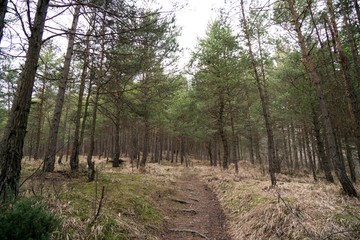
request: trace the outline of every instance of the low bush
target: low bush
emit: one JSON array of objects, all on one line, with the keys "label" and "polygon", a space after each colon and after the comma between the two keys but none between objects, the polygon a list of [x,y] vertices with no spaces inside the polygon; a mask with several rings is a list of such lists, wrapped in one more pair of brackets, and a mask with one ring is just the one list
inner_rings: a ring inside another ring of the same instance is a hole
[{"label": "low bush", "polygon": [[0,239],[7,240],[7,239],[16,240],[32,240],[30,239],[43,240],[50,239],[51,233],[60,227],[61,223],[60,219],[58,217],[48,210],[40,203],[34,199],[28,199],[24,198],[16,201],[12,203],[5,204],[1,206],[0,210],[2,213],[0,216]]}]

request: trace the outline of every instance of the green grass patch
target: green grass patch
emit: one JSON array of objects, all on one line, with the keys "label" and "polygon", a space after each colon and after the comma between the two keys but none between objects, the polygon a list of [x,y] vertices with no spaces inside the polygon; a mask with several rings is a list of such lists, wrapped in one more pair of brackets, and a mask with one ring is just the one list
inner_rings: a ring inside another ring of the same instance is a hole
[{"label": "green grass patch", "polygon": [[261,195],[257,194],[247,194],[245,195],[241,194],[243,195],[238,195],[238,197],[231,199],[228,203],[228,207],[233,210],[232,211],[237,213],[240,214],[244,214],[258,206],[262,204],[270,203],[270,199]]},{"label": "green grass patch", "polygon": [[[67,183],[65,190],[60,195],[60,201],[69,205],[72,210],[67,212],[65,217],[72,217],[83,223],[88,235],[91,240],[91,234],[95,231],[95,235],[101,239],[139,239],[142,234],[154,234],[163,227],[164,221],[164,217],[158,209],[156,205],[155,195],[165,195],[170,191],[171,186],[164,184],[165,180],[155,176],[143,174],[126,174],[114,171],[115,172],[101,172],[98,177],[98,181],[90,183],[86,182],[86,178]],[[100,215],[95,226],[92,221],[97,210],[101,196],[101,190],[104,185],[105,192]],[[63,229],[71,235],[77,230],[72,228]]]}]

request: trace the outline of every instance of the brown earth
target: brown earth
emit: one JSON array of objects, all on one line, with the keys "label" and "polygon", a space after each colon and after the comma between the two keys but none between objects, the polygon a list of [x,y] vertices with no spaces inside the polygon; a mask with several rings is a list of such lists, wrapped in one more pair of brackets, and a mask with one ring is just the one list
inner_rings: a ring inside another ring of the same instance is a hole
[{"label": "brown earth", "polygon": [[174,180],[174,189],[176,189],[173,194],[169,195],[165,202],[161,206],[164,212],[167,217],[167,221],[165,231],[161,237],[165,240],[179,240],[183,239],[190,240],[204,239],[219,240],[229,240],[230,238],[226,232],[225,221],[225,216],[217,198],[214,192],[193,173],[187,173],[185,172]]}]

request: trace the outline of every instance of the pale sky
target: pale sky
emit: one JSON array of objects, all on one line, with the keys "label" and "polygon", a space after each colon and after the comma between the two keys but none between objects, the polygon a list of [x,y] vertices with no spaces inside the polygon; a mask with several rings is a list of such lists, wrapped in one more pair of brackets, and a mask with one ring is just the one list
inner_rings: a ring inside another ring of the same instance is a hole
[{"label": "pale sky", "polygon": [[215,19],[219,8],[224,6],[224,0],[159,0],[159,4],[162,5],[163,9],[165,12],[171,3],[176,2],[186,6],[179,10],[175,11],[176,21],[177,26],[181,27],[181,35],[178,39],[179,44],[183,51],[180,62],[180,67],[185,65],[189,61],[191,56],[191,52],[194,50],[199,38],[205,37],[206,32],[208,25],[210,21]]},{"label": "pale sky", "polygon": [[195,48],[198,38],[202,38],[205,37],[206,32],[208,25],[210,21],[215,19],[217,14],[218,9],[224,4],[224,0],[190,0],[185,8],[177,12],[176,15],[177,24],[182,28],[182,34],[179,38],[180,47],[184,49],[184,54],[185,59],[189,60],[191,51]]}]

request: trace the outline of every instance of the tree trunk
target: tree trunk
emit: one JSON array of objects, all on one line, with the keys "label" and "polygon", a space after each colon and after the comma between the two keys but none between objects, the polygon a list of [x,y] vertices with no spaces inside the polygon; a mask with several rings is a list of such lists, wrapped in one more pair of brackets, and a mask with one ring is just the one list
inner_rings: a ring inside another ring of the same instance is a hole
[{"label": "tree trunk", "polygon": [[292,167],[292,169],[294,169],[298,170],[299,168],[299,160],[297,144],[296,138],[296,134],[294,124],[292,120],[290,127],[291,131],[291,137],[293,150],[294,158],[294,163]]},{"label": "tree trunk", "polygon": [[[56,150],[59,127],[61,119],[62,110],[65,96],[66,87],[68,80],[69,73],[75,39],[75,35],[80,14],[80,9],[81,5],[76,5],[73,17],[72,25],[69,34],[69,38],[67,50],[65,58],[62,76],[60,81],[52,120],[51,124],[48,145],[47,150],[45,155],[43,171],[50,172],[54,171]],[[78,165],[70,162],[71,170],[78,170]]]},{"label": "tree trunk", "polygon": [[37,160],[39,157],[39,153],[41,136],[42,128],[44,120],[44,109],[45,91],[46,86],[44,78],[43,80],[41,89],[40,102],[38,108],[38,117],[36,127],[35,145],[34,154],[34,160]]},{"label": "tree trunk", "polygon": [[302,146],[304,159],[304,164],[305,168],[309,168],[308,163],[308,156],[306,147],[305,136],[305,130],[303,127],[301,131],[302,132],[301,137]]},{"label": "tree trunk", "polygon": [[214,141],[213,144],[214,142],[213,147],[214,145],[213,152],[213,166],[215,166],[216,167],[218,163],[218,146],[216,137],[214,137]]},{"label": "tree trunk", "polygon": [[116,114],[114,123],[115,127],[114,140],[114,153],[113,158],[112,167],[119,167],[120,165],[120,119],[121,115],[119,103],[120,102],[116,101],[117,105],[116,110]]},{"label": "tree trunk", "polygon": [[[71,124],[68,124],[69,116],[70,104],[69,100],[66,105],[66,107],[63,125],[62,124],[63,133],[62,131],[61,142],[60,155],[58,158],[58,164],[61,165],[62,163],[62,159],[65,154],[66,157],[66,163],[68,160],[68,155],[70,151],[70,143],[71,133],[70,135],[71,129]],[[65,142],[66,135],[68,135],[68,136]],[[69,126],[69,127],[66,126],[70,125]],[[65,147],[66,144],[66,149]],[[67,129],[68,127],[68,131]]]},{"label": "tree trunk", "polygon": [[301,29],[301,25],[299,21],[299,16],[295,10],[294,4],[294,0],[287,0],[289,7],[292,19],[298,39],[298,42],[301,49],[303,62],[306,68],[311,75],[313,83],[315,86],[317,97],[319,101],[320,105],[321,112],[323,117],[326,131],[326,136],[328,141],[329,151],[329,157],[333,160],[335,167],[336,174],[341,184],[343,189],[347,195],[351,196],[358,197],[356,190],[347,175],[345,169],[345,167],[339,156],[339,153],[335,139],[335,135],[327,105],[326,101],[325,101],[319,76],[315,69],[315,67],[309,55],[308,54],[308,50],[305,44],[305,39],[302,33]]},{"label": "tree trunk", "polygon": [[246,19],[244,5],[243,0],[241,0],[242,21],[243,25],[243,29],[247,42],[249,54],[254,73],[261,102],[262,110],[265,122],[267,134],[268,142],[268,154],[269,170],[271,181],[271,186],[276,186],[276,179],[275,175],[276,169],[280,167],[275,165],[276,161],[275,148],[271,117],[266,94],[265,96],[265,91],[261,82],[260,76],[258,72],[258,67],[253,53],[248,24]]},{"label": "tree trunk", "polygon": [[238,162],[237,153],[236,148],[237,150],[237,137],[235,133],[235,129],[234,122],[232,114],[232,110],[230,110],[231,112],[231,123],[232,139],[232,148],[233,162],[235,166],[235,173],[238,174],[239,172]]},{"label": "tree trunk", "polygon": [[[90,72],[90,78],[88,86],[88,90],[85,103],[84,110],[83,118],[82,120],[80,134],[80,140],[79,144],[82,145],[83,145],[84,136],[86,123],[88,115],[89,104],[90,102],[90,97],[92,93],[92,84],[94,81],[95,76],[93,75],[95,74],[93,68]],[[102,151],[101,153],[103,153]]]},{"label": "tree trunk", "polygon": [[78,169],[79,161],[79,149],[81,145],[80,136],[80,127],[81,119],[80,121],[81,115],[83,102],[83,98],[85,87],[85,82],[87,73],[89,54],[89,35],[87,35],[86,43],[86,47],[84,51],[84,59],[81,76],[80,79],[80,85],[78,98],[76,115],[75,118],[75,127],[73,139],[73,145],[70,158],[70,162],[71,170],[76,170]]},{"label": "tree trunk", "polygon": [[96,128],[97,110],[100,92],[99,86],[96,90],[96,93],[94,101],[93,110],[92,121],[90,133],[90,144],[88,153],[87,157],[88,173],[88,180],[89,182],[94,181],[95,175],[95,162],[91,160],[93,155],[95,144],[95,132]]},{"label": "tree trunk", "polygon": [[309,134],[311,133],[309,133],[306,125],[304,123],[304,141],[306,146],[304,147],[307,149],[307,153],[310,167],[311,170],[313,175],[314,181],[318,181],[317,180],[315,165],[315,160],[312,155],[312,152],[310,147]]},{"label": "tree trunk", "polygon": [[188,167],[188,162],[187,162],[185,153],[186,147],[185,139],[182,135],[180,142],[180,155],[181,163],[182,165],[185,161],[185,166]]},{"label": "tree trunk", "polygon": [[143,154],[140,163],[140,172],[145,172],[145,167],[148,155],[149,142],[150,132],[150,127],[149,118],[146,113],[146,115],[144,118],[144,131],[143,148]]},{"label": "tree trunk", "polygon": [[350,175],[352,182],[356,183],[356,173],[355,166],[352,155],[352,150],[350,144],[350,142],[348,136],[345,136],[345,142],[346,152],[346,156],[350,171]]},{"label": "tree trunk", "polygon": [[206,146],[207,150],[209,156],[210,166],[213,166],[214,165],[213,160],[212,148],[211,144],[211,140],[209,141],[208,142]]},{"label": "tree trunk", "polygon": [[31,30],[31,35],[29,39],[29,45],[24,66],[18,81],[18,85],[9,116],[9,118],[1,141],[0,150],[0,162],[1,166],[0,183],[0,199],[4,200],[13,198],[17,196],[19,192],[19,183],[21,168],[21,160],[23,156],[23,148],[31,102],[31,97],[33,89],[35,78],[42,41],[43,31],[49,3],[49,0],[39,0],[37,6],[35,17]]},{"label": "tree trunk", "polygon": [[0,0],[0,44],[3,36],[3,30],[5,26],[5,17],[7,10],[7,8],[8,0]]},{"label": "tree trunk", "polygon": [[291,127],[289,124],[287,127],[287,143],[289,154],[288,160],[289,160],[288,164],[288,168],[289,172],[292,172],[293,166],[294,164],[293,163],[294,159],[293,161],[292,143],[292,139],[291,130],[290,131]]},{"label": "tree trunk", "polygon": [[318,118],[318,116],[314,108],[312,108],[312,117],[315,136],[318,152],[319,157],[324,171],[325,177],[327,181],[333,183],[334,181],[331,171],[331,162],[330,162],[328,157],[325,154],[325,150],[323,142],[321,136],[320,128],[320,124]]},{"label": "tree trunk", "polygon": [[229,152],[228,147],[228,143],[224,128],[224,111],[225,105],[224,98],[223,94],[220,94],[219,109],[218,128],[219,133],[223,146],[223,158],[222,165],[223,169],[228,169],[228,154]]},{"label": "tree trunk", "polygon": [[284,156],[283,161],[284,159],[287,167],[288,169],[290,165],[290,161],[289,157],[291,156],[291,151],[292,150],[288,149],[288,145],[287,132],[286,132],[284,127],[282,127],[283,139]]}]

